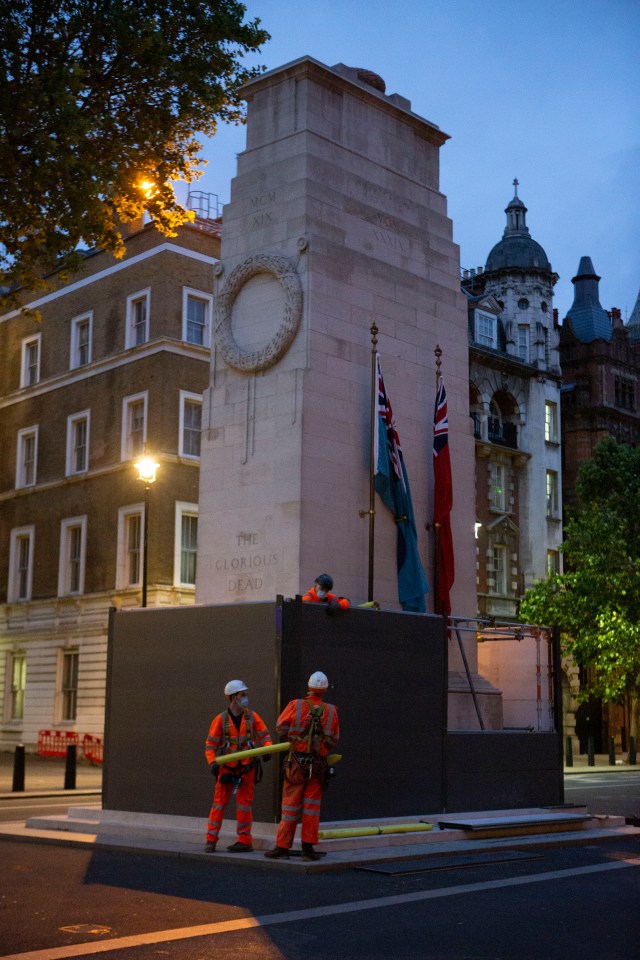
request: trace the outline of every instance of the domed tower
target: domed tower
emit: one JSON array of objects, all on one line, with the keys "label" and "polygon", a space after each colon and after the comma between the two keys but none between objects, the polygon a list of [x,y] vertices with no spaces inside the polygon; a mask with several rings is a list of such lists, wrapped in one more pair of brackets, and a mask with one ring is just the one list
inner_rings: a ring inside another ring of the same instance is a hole
[{"label": "domed tower", "polygon": [[[490,250],[484,270],[465,271],[462,286],[469,302],[470,376],[470,403],[476,438],[476,471],[479,580],[478,606],[491,615],[515,615],[518,599],[533,582],[560,568],[561,533],[560,376],[557,327],[553,315],[553,288],[558,279],[542,246],[531,237],[527,223],[527,208],[517,192],[518,180],[514,180],[515,194],[506,208],[507,223],[501,240]],[[508,562],[508,575],[494,576],[490,569],[482,576],[485,555],[496,569]]]},{"label": "domed tower", "polygon": [[507,222],[502,238],[492,249],[487,258],[483,276],[484,293],[495,297],[502,306],[501,320],[506,340],[506,352],[542,370],[559,371],[558,339],[553,317],[553,288],[558,279],[541,245],[531,237],[526,221],[527,208],[518,195],[518,180],[514,179],[515,194],[505,210]]}]

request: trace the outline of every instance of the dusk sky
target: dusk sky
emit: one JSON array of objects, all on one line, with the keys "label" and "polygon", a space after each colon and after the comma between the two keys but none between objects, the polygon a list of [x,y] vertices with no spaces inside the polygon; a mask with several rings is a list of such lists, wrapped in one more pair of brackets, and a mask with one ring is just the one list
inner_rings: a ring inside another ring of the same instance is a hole
[{"label": "dusk sky", "polygon": [[[247,18],[259,17],[273,37],[256,60],[271,70],[306,54],[330,66],[339,63],[371,69],[385,78],[387,93],[398,93],[412,101],[412,111],[441,127],[451,138],[441,150],[441,191],[446,194],[463,267],[483,265],[492,246],[502,237],[514,176],[519,179],[519,195],[528,208],[527,223],[532,237],[541,244],[559,277],[554,302],[562,320],[574,299],[572,280],[582,255],[590,255],[600,277],[601,304],[606,308],[619,307],[625,320],[635,304],[640,284],[640,0],[432,0],[319,0],[305,3],[292,0],[246,0]],[[211,192],[227,203],[236,160],[245,143],[245,128],[221,126],[202,154],[210,162],[196,188]]]}]

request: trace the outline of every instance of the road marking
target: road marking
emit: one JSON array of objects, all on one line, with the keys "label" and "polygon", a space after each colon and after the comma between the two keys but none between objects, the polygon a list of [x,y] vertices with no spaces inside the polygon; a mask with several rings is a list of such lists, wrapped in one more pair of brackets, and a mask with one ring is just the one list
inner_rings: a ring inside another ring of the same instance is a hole
[{"label": "road marking", "polygon": [[140,946],[222,934],[255,928],[382,908],[391,907],[469,893],[480,893],[489,890],[555,880],[640,866],[640,858],[626,858],[612,862],[499,880],[495,880],[357,901],[254,917],[250,916],[214,923],[154,932],[92,943],[83,943],[3,956],[0,960],[64,960],[71,957],[86,956]]}]

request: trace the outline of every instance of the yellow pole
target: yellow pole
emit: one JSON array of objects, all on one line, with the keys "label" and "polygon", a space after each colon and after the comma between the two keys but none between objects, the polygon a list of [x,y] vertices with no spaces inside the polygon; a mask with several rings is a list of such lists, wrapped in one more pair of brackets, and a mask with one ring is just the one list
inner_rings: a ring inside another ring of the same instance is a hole
[{"label": "yellow pole", "polygon": [[214,762],[219,765],[227,763],[278,752],[283,752],[291,747],[290,742],[284,742],[236,752],[217,756]]},{"label": "yellow pole", "polygon": [[401,824],[382,826],[374,826],[354,828],[333,829],[323,830],[319,831],[319,839],[324,840],[381,835],[410,833],[417,832],[426,832],[433,829],[433,824],[419,823],[417,824]]},{"label": "yellow pole", "polygon": [[[288,751],[292,745],[288,742],[269,745],[217,756],[214,762],[219,765],[262,756],[273,753]],[[328,765],[333,765],[341,760],[342,756],[338,754],[330,754],[327,758]]]}]

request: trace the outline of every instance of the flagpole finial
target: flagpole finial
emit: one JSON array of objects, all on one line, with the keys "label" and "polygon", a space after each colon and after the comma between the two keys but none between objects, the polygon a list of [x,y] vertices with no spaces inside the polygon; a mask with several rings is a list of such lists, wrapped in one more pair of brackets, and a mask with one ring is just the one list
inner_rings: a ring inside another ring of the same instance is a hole
[{"label": "flagpole finial", "polygon": [[372,346],[375,348],[377,344],[377,340],[378,328],[375,322],[373,322],[370,328]]},{"label": "flagpole finial", "polygon": [[436,375],[438,381],[441,377],[441,366],[442,362],[441,357],[443,352],[439,344],[435,348],[434,352],[436,359],[435,363],[436,367]]}]

